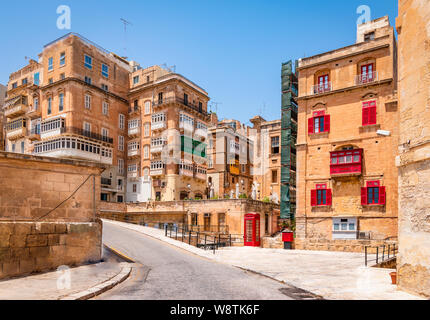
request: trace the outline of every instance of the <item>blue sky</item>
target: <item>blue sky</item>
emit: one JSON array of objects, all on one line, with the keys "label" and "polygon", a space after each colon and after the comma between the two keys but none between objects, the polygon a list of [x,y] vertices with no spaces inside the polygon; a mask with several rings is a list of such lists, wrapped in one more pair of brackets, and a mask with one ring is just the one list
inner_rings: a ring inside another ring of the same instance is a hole
[{"label": "blue sky", "polygon": [[361,5],[369,5],[372,19],[388,15],[393,26],[397,15],[397,0],[333,0],[327,1],[305,0],[298,1],[288,0],[245,1],[241,0],[176,0],[152,1],[146,0],[98,1],[65,0],[60,1],[46,0],[42,1],[10,1],[3,3],[0,13],[0,26],[2,37],[2,49],[0,53],[0,83],[6,84],[10,73],[24,66],[26,56],[36,59],[45,44],[69,32],[56,27],[57,15],[56,10],[59,5],[69,5],[72,13],[72,32],[79,33],[103,47],[124,56],[125,38],[121,17],[133,23],[127,30],[127,57],[138,62],[144,67],[156,64],[176,65],[176,70],[208,91],[212,101],[220,103],[217,112],[220,118],[234,118],[246,123],[258,113],[268,120],[280,119],[281,93],[280,71],[282,62],[316,54],[355,43],[356,34],[357,8]]}]

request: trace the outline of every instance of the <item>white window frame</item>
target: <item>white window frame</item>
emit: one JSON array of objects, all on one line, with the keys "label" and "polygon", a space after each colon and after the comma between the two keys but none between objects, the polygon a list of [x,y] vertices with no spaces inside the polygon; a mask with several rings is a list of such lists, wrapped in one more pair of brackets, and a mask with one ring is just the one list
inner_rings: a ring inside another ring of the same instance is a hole
[{"label": "white window frame", "polygon": [[125,115],[123,114],[119,114],[119,126],[120,130],[124,130],[125,128]]},{"label": "white window frame", "polygon": [[118,136],[118,150],[120,151],[124,151],[124,136],[120,136],[122,135]]},{"label": "white window frame", "polygon": [[120,158],[118,158],[118,173],[119,175],[123,175],[124,173],[124,160]]},{"label": "white window frame", "polygon": [[91,95],[87,94],[85,94],[85,108],[89,110],[91,110]]},{"label": "white window frame", "polygon": [[147,115],[151,113],[151,103],[152,102],[149,101],[145,102],[144,109],[145,116],[146,115]]},{"label": "white window frame", "polygon": [[149,123],[145,123],[144,128],[144,137],[149,137],[150,135],[150,125]]},{"label": "white window frame", "polygon": [[109,113],[109,103],[105,101],[103,101],[102,104],[102,114],[104,115],[108,115]]},{"label": "white window frame", "polygon": [[149,146],[147,145],[145,146],[144,147],[144,159],[149,159],[149,154],[150,154],[149,150]]}]

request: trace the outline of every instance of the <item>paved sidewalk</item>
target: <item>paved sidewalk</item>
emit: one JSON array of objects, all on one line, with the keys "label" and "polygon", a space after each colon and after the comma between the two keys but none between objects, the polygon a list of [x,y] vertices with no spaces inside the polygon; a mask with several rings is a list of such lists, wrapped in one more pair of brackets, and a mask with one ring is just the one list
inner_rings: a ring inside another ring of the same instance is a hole
[{"label": "paved sidewalk", "polygon": [[217,251],[215,255],[210,251],[205,251],[181,242],[165,237],[163,230],[151,228],[114,221],[103,220],[104,223],[112,223],[148,235],[206,258],[211,259],[262,274],[275,279],[322,296],[326,299],[335,300],[341,299],[350,300],[412,300],[421,298],[401,291],[397,291],[395,286],[391,284],[390,272],[395,270],[364,267],[364,255],[360,253],[290,250],[253,248],[249,247],[239,247],[225,248]]},{"label": "paved sidewalk", "polygon": [[[0,300],[58,300],[75,294],[77,299],[83,293],[95,287],[100,288],[101,284],[111,285],[110,280],[116,279],[125,268],[125,264],[121,263],[106,252],[104,256],[109,256],[108,261],[69,269],[71,282],[67,282],[68,277],[66,273],[60,271],[56,271],[19,278],[0,281]],[[70,283],[70,287],[66,284]]]}]

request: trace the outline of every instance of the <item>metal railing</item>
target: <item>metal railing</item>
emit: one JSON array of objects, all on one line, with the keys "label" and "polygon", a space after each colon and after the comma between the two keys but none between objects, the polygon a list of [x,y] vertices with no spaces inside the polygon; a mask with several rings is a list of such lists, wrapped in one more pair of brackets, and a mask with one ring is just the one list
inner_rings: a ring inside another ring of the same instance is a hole
[{"label": "metal railing", "polygon": [[375,82],[376,81],[378,81],[378,72],[374,71],[376,72],[364,73],[360,74],[355,77],[355,84],[358,85]]},{"label": "metal railing", "polygon": [[[398,249],[398,248],[396,244],[386,244],[388,245],[374,246],[365,246],[365,266],[367,267],[370,262],[375,262],[375,265],[379,265],[381,263],[389,261],[397,257]],[[375,249],[374,252],[369,252],[372,250],[370,249]]]},{"label": "metal railing", "polygon": [[183,228],[188,231],[198,232],[203,233],[215,233],[228,234],[229,232],[229,226],[227,225],[205,225],[207,226],[201,225],[189,225],[179,224],[179,227]]},{"label": "metal railing", "polygon": [[166,224],[164,228],[165,232],[165,236],[199,248],[206,250],[213,250],[214,255],[219,248],[232,246],[233,241],[232,239],[232,235],[225,235],[221,234],[213,235],[207,233],[203,233],[174,225],[168,225]]},{"label": "metal railing", "polygon": [[186,100],[176,97],[168,97],[166,98],[160,99],[156,101],[153,101],[153,106],[156,107],[161,106],[165,104],[176,102],[181,104],[194,110],[204,115],[204,116],[208,116],[209,114],[197,105],[196,105],[189,101],[184,101]]},{"label": "metal railing", "polygon": [[70,133],[90,138],[98,141],[105,142],[111,144],[113,144],[113,138],[112,138],[99,134],[76,127],[63,127],[65,128],[61,128],[61,133]]},{"label": "metal railing", "polygon": [[332,91],[332,83],[330,82],[325,82],[327,83],[313,85],[311,91],[311,95],[320,94]]}]

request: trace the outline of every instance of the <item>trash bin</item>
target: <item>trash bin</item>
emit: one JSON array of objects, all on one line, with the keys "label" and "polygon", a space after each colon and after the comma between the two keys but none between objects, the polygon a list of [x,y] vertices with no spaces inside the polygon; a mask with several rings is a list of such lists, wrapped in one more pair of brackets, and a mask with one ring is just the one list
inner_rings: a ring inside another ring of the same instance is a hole
[{"label": "trash bin", "polygon": [[282,234],[282,240],[284,243],[284,249],[289,250],[293,249],[292,248],[292,244],[294,241],[294,233],[290,231],[284,231]]}]

